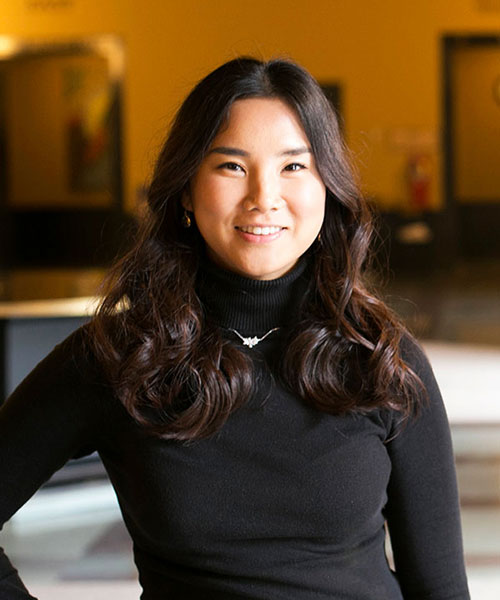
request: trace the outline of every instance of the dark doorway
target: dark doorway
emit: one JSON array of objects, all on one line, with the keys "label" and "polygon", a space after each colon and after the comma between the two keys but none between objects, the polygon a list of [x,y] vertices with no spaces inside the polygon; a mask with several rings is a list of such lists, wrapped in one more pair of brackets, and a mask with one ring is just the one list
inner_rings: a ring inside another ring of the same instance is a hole
[{"label": "dark doorway", "polygon": [[125,51],[120,40],[109,35],[100,37],[51,44],[29,43],[12,38],[12,52],[5,52],[0,58],[0,270],[52,268],[91,268],[108,266],[121,247],[132,223],[123,206],[122,172],[121,84]]},{"label": "dark doorway", "polygon": [[468,260],[500,258],[500,36],[445,36],[443,44],[444,66],[444,146],[445,204],[456,258]]}]

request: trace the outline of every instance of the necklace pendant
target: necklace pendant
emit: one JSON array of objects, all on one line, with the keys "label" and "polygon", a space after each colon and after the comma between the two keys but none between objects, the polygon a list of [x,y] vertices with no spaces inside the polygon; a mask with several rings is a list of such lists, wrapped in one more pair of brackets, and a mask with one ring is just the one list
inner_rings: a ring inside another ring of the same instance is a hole
[{"label": "necklace pendant", "polygon": [[238,331],[234,329],[229,329],[239,337],[245,347],[253,348],[254,347],[271,334],[279,329],[279,327],[275,327],[267,332],[265,335],[260,338],[255,336],[251,337],[245,337],[241,335]]},{"label": "necklace pendant", "polygon": [[243,338],[243,343],[244,345],[250,347],[248,348],[252,348],[255,346],[261,341],[260,339],[256,337],[251,337],[253,338]]}]

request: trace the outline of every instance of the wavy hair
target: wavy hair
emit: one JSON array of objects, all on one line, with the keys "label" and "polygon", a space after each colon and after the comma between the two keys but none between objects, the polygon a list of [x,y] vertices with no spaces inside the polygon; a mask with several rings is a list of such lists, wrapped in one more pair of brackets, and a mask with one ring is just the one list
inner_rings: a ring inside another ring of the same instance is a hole
[{"label": "wavy hair", "polygon": [[247,98],[279,98],[295,111],[309,140],[317,167],[327,190],[325,217],[319,240],[311,248],[313,268],[312,292],[304,305],[297,327],[291,332],[280,370],[280,380],[317,410],[339,415],[382,407],[398,410],[404,418],[414,411],[416,392],[421,382],[402,357],[401,340],[406,331],[389,309],[365,287],[363,274],[372,235],[372,222],[368,206],[360,193],[334,111],[315,80],[306,70],[291,61],[279,59],[263,62],[253,58],[242,57],[223,64],[197,84],[180,107],[160,153],[147,194],[148,208],[130,250],[111,269],[104,298],[89,328],[94,351],[116,393],[130,415],[151,433],[168,439],[191,440],[211,435],[222,426],[230,414],[251,396],[253,371],[251,358],[227,340],[205,316],[195,285],[204,242],[195,225],[189,229],[181,227],[182,210],[181,199],[235,101]]}]

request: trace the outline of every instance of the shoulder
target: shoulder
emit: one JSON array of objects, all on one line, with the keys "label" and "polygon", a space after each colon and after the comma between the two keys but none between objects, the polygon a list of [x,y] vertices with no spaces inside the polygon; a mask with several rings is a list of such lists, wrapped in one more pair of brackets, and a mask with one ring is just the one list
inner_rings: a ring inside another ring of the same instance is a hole
[{"label": "shoulder", "polygon": [[420,342],[415,339],[410,333],[405,332],[400,343],[400,354],[402,359],[408,366],[418,377],[422,384],[421,392],[430,399],[437,394],[440,396],[439,391],[432,367],[428,357]]},{"label": "shoulder", "polygon": [[34,410],[66,413],[76,415],[100,413],[111,407],[112,392],[92,351],[87,324],[85,324],[56,346],[22,381],[6,401],[6,410]]},{"label": "shoulder", "polygon": [[65,339],[54,347],[52,351],[38,364],[33,373],[39,372],[43,376],[48,377],[52,374],[63,379],[68,378],[76,380],[81,379],[90,382],[98,382],[100,369],[93,352],[88,324],[77,329]]},{"label": "shoulder", "polygon": [[407,366],[417,376],[416,383],[412,388],[412,392],[410,400],[410,413],[404,417],[396,410],[390,411],[389,420],[390,440],[400,437],[405,437],[416,431],[421,433],[429,429],[448,429],[448,424],[446,412],[441,393],[430,362],[421,344],[410,333],[405,333],[400,342],[400,356]]}]

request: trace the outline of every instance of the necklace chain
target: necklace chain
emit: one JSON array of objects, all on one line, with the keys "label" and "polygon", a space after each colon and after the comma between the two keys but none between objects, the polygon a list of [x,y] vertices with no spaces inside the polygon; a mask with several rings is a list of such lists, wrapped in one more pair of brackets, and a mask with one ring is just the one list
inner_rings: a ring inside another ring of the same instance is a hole
[{"label": "necklace chain", "polygon": [[257,336],[251,337],[246,337],[242,336],[239,332],[234,329],[230,329],[230,331],[234,332],[241,340],[245,346],[252,348],[257,345],[272,333],[280,328],[276,327],[268,331],[265,335],[260,338],[256,337]]}]

